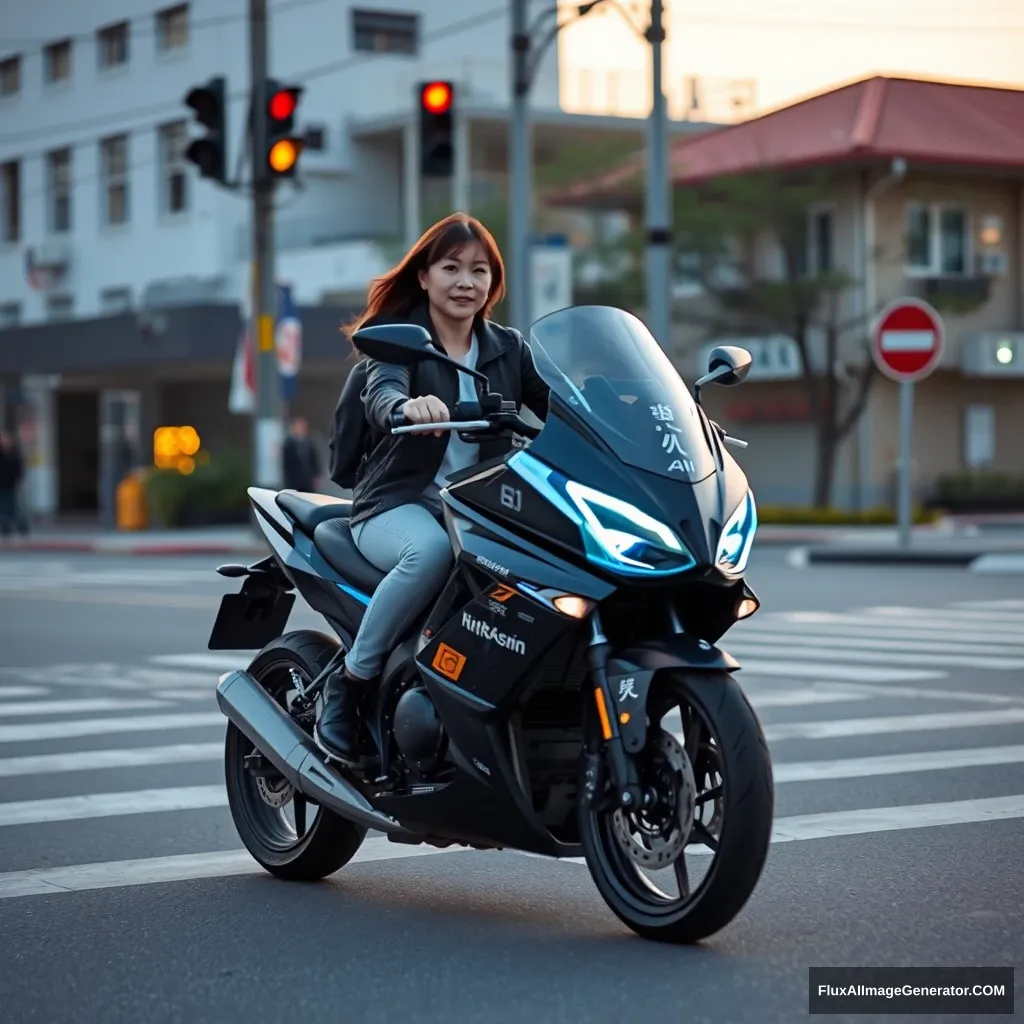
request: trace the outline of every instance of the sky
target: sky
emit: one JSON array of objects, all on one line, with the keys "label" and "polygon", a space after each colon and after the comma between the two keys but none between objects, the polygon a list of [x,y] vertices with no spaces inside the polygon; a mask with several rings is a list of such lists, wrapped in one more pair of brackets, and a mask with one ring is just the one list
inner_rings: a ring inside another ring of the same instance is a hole
[{"label": "sky", "polygon": [[[726,5],[710,0],[665,0],[667,37],[664,49],[664,85],[672,117],[686,117],[688,75],[702,79],[703,120],[739,120],[874,73],[1024,87],[1024,0],[830,0],[732,0]],[[604,5],[558,34],[562,105],[566,110],[639,116],[650,110],[650,48],[629,25],[626,19],[606,0]],[[620,7],[632,11],[632,20],[642,31],[649,21],[650,0],[619,0]]]}]

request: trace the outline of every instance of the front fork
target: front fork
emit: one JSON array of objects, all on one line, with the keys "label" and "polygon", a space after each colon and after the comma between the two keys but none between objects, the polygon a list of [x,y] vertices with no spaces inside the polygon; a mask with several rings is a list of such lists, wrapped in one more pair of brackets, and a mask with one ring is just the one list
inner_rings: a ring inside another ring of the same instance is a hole
[{"label": "front fork", "polygon": [[594,609],[590,617],[591,639],[587,653],[588,665],[603,745],[596,753],[586,755],[585,795],[592,805],[603,797],[605,770],[611,785],[615,801],[622,808],[632,810],[645,806],[651,798],[641,787],[636,763],[626,750],[617,712],[617,704],[609,682],[607,667],[611,648],[603,632],[598,610]]}]

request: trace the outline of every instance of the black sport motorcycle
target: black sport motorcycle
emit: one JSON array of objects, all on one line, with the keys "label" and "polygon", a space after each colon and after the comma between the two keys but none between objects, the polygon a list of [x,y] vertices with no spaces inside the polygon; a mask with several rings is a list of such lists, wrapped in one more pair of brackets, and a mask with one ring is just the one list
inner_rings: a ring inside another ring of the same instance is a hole
[{"label": "black sport motorcycle", "polygon": [[[347,864],[372,829],[394,842],[522,851],[559,858],[583,858],[607,906],[631,929],[648,938],[679,943],[698,942],[731,922],[752,894],[766,860],[773,819],[773,767],[758,719],[733,676],[739,662],[715,645],[732,624],[756,612],[759,602],[744,579],[758,521],[745,475],[723,446],[733,440],[700,407],[701,386],[742,382],[752,362],[743,348],[718,347],[692,395],[642,322],[618,308],[584,305],[552,313],[532,326],[531,349],[552,394],[542,429],[523,420],[513,404],[485,388],[478,404],[463,403],[448,424],[410,425],[397,416],[392,432],[458,431],[466,440],[513,435],[513,451],[455,475],[441,496],[456,563],[441,594],[408,635],[398,638],[365,718],[367,757],[353,769],[327,759],[311,738],[326,679],[340,667],[382,573],[360,556],[348,528],[349,503],[329,496],[250,488],[249,497],[273,555],[251,566],[221,566],[221,575],[244,578],[240,593],[225,595],[209,641],[211,650],[260,649],[247,668],[220,677],[217,702],[229,720],[225,756],[229,806],[243,844],[266,870],[285,879],[318,880]],[[420,326],[401,324],[363,329],[352,340],[363,354],[394,363],[439,360],[471,374],[441,352]],[[297,591],[337,634],[285,630]]]}]

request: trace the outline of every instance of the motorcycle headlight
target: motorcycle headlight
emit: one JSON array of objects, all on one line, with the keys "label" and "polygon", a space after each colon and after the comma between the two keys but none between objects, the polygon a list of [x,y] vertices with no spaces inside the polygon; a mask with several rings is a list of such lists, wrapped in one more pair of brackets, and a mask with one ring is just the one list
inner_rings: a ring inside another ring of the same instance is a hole
[{"label": "motorcycle headlight", "polygon": [[571,480],[566,480],[564,486],[567,494],[582,517],[585,529],[597,544],[603,556],[618,570],[626,567],[645,572],[677,572],[694,565],[695,561],[671,528],[656,520],[626,501],[603,493]]},{"label": "motorcycle headlight", "polygon": [[716,566],[725,575],[738,577],[745,573],[757,527],[757,517],[755,501],[752,493],[749,489],[746,494],[723,527],[716,556]]},{"label": "motorcycle headlight", "polygon": [[525,452],[518,452],[507,463],[580,529],[588,559],[618,572],[641,575],[666,575],[680,572],[695,566],[695,560],[672,529],[626,501],[570,480]]}]

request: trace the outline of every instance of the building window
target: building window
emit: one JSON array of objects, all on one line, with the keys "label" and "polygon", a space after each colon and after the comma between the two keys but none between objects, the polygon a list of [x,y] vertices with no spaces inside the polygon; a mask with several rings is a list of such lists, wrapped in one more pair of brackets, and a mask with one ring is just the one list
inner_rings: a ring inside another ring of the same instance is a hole
[{"label": "building window", "polygon": [[72,296],[65,294],[47,296],[46,304],[46,311],[48,320],[53,321],[59,321],[71,319],[73,312],[73,300]]},{"label": "building window", "polygon": [[21,90],[21,55],[15,55],[0,61],[0,95],[5,97],[15,95]]},{"label": "building window", "polygon": [[52,84],[67,80],[71,77],[72,63],[72,44],[69,39],[47,45],[44,49],[43,60],[45,83]]},{"label": "building window", "polygon": [[908,270],[920,275],[947,276],[966,275],[969,264],[969,216],[963,207],[914,203],[907,207],[906,236],[906,263]]},{"label": "building window", "polygon": [[127,134],[102,139],[101,150],[104,201],[105,205],[105,222],[109,225],[118,225],[127,223],[129,216],[128,138]]},{"label": "building window", "polygon": [[49,230],[53,233],[63,233],[71,230],[71,148],[64,148],[47,154]]},{"label": "building window", "polygon": [[14,301],[0,304],[0,329],[12,328],[18,326],[21,320],[21,303]]},{"label": "building window", "polygon": [[414,14],[389,13],[354,9],[352,15],[353,48],[357,51],[380,53],[414,55],[418,50],[419,22],[418,16]]},{"label": "building window", "polygon": [[159,135],[162,197],[161,202],[162,212],[174,214],[186,211],[188,207],[188,176],[185,157],[185,151],[188,145],[188,129],[186,121],[179,121],[159,127]]},{"label": "building window", "polygon": [[104,70],[126,65],[128,61],[129,37],[129,23],[125,21],[97,30],[97,44],[99,67]]},{"label": "building window", "polygon": [[161,53],[181,48],[187,45],[189,40],[189,4],[180,4],[157,12],[156,17],[157,48]]},{"label": "building window", "polygon": [[100,298],[102,311],[108,315],[115,315],[130,312],[132,307],[132,296],[130,287],[116,287],[102,290]]},{"label": "building window", "polygon": [[834,270],[834,216],[831,210],[820,209],[811,211],[809,230],[810,268],[812,273],[819,275],[827,274]]},{"label": "building window", "polygon": [[9,161],[0,165],[0,190],[2,190],[2,223],[0,227],[3,242],[16,243],[20,241],[20,165],[18,161]]}]

